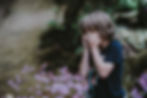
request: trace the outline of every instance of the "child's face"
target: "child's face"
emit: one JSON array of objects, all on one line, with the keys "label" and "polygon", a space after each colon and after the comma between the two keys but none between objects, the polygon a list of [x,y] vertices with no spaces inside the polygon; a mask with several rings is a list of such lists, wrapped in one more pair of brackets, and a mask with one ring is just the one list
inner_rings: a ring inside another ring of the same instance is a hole
[{"label": "child's face", "polygon": [[98,32],[93,30],[90,30],[86,32],[85,31],[84,36],[87,36],[87,40],[89,40],[89,45],[92,46],[90,45],[94,46],[92,45],[96,46],[94,45],[99,46],[101,43],[101,38]]},{"label": "child's face", "polygon": [[92,34],[96,34],[97,38],[99,42],[98,47],[103,49],[104,48],[108,46],[109,42],[100,36],[100,32],[96,30],[87,30],[84,34],[84,35],[87,34],[85,35]]},{"label": "child's face", "polygon": [[94,39],[97,38],[97,40],[99,43],[100,46],[102,43],[102,38],[100,36],[99,32],[95,30],[88,30],[88,31],[83,34],[89,35],[90,34],[95,34],[97,36],[94,36]]}]

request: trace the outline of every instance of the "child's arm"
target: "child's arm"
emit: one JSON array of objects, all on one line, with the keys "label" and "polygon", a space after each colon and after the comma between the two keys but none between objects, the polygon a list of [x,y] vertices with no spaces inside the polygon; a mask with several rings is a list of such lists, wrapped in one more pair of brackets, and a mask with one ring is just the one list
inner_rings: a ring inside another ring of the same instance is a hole
[{"label": "child's arm", "polygon": [[82,58],[80,65],[80,74],[85,78],[86,78],[88,73],[89,67],[89,54],[87,49],[84,49],[84,50]]},{"label": "child's arm", "polygon": [[80,64],[80,74],[85,78],[86,78],[88,73],[89,67],[89,51],[86,41],[86,35],[85,37],[84,35],[82,40],[84,49],[82,57]]},{"label": "child's arm", "polygon": [[107,78],[110,74],[114,68],[114,64],[109,62],[105,62],[103,58],[100,54],[99,49],[96,47],[92,47],[91,51],[95,65],[100,77],[105,78]]},{"label": "child's arm", "polygon": [[110,62],[105,62],[102,55],[101,55],[99,50],[98,47],[98,46],[100,42],[99,36],[97,36],[94,32],[93,34],[89,34],[88,37],[88,41],[91,53],[93,57],[94,62],[96,67],[96,69],[100,77],[105,78],[107,78],[114,68],[114,64]]}]

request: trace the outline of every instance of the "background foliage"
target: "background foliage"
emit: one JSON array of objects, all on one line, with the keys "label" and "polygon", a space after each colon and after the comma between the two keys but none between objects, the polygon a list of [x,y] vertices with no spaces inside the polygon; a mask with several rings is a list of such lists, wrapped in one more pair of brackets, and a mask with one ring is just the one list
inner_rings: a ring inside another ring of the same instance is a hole
[{"label": "background foliage", "polygon": [[[48,61],[49,65],[48,69],[52,69],[57,68],[64,64],[66,64],[71,67],[69,68],[73,71],[77,71],[79,58],[82,49],[80,41],[80,37],[81,35],[78,26],[78,20],[82,18],[85,14],[91,12],[95,10],[103,10],[109,13],[112,17],[112,18],[117,24],[118,25],[122,24],[127,25],[130,27],[141,27],[141,28],[146,26],[146,22],[145,24],[144,21],[147,21],[147,19],[144,17],[147,16],[147,12],[145,11],[146,7],[144,2],[147,2],[144,0],[109,0],[111,1],[105,0],[74,0],[70,1],[62,0],[55,0],[55,2],[61,6],[61,5],[65,4],[67,8],[64,14],[64,23],[59,25],[53,21],[54,22],[49,23],[49,29],[45,31],[45,33],[41,36],[41,40],[39,48],[42,53],[40,53],[41,61]],[[128,15],[133,12],[135,11],[138,14]],[[132,18],[136,20],[135,22],[131,20]],[[124,17],[119,17],[124,15]],[[123,14],[125,13],[127,13],[127,14]]]}]

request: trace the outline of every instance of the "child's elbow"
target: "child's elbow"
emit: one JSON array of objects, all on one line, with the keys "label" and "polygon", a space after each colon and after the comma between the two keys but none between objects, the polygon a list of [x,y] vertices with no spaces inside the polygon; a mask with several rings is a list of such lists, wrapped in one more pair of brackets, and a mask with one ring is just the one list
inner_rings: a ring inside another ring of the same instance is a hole
[{"label": "child's elbow", "polygon": [[104,72],[104,71],[100,73],[99,74],[100,78],[105,79],[107,79],[109,77],[110,73],[108,72]]},{"label": "child's elbow", "polygon": [[106,74],[102,75],[104,74],[100,75],[100,78],[105,80],[106,79],[108,78],[108,75],[104,75]]},{"label": "child's elbow", "polygon": [[99,69],[99,74],[101,78],[106,79],[109,77],[112,72],[114,67],[113,66],[109,66],[111,67],[101,69],[100,71]]}]

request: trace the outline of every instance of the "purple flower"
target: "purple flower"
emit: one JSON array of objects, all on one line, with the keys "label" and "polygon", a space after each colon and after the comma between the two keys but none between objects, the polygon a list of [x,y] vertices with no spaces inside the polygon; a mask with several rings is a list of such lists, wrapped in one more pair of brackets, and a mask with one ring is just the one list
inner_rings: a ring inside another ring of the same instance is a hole
[{"label": "purple flower", "polygon": [[58,92],[62,95],[68,95],[70,92],[69,88],[65,85],[66,86],[61,87],[63,88]]},{"label": "purple flower", "polygon": [[71,97],[73,98],[85,98],[85,97],[78,94],[76,94]]},{"label": "purple flower", "polygon": [[21,96],[21,98],[29,98],[26,96]]},{"label": "purple flower", "polygon": [[63,67],[59,70],[60,74],[64,74],[63,75],[70,73],[69,72],[67,67]]},{"label": "purple flower", "polygon": [[82,94],[84,93],[83,86],[81,84],[77,83],[76,85],[75,83],[74,89],[76,90],[77,94],[83,95]]},{"label": "purple flower", "polygon": [[79,82],[84,80],[80,75],[76,75],[75,74],[74,79]]},{"label": "purple flower", "polygon": [[52,94],[59,93],[64,96],[69,94],[70,93],[70,89],[65,85],[67,84],[56,83],[52,85],[51,89],[50,89]]},{"label": "purple flower", "polygon": [[40,71],[44,71],[45,69],[48,65],[46,62],[42,64],[40,70]]},{"label": "purple flower", "polygon": [[66,75],[59,75],[57,78],[56,76],[57,80],[56,81],[62,82],[66,82],[67,84],[68,81],[72,81],[72,75],[68,74],[64,74]]},{"label": "purple flower", "polygon": [[22,80],[20,75],[16,75],[15,78],[17,83],[19,84],[23,81]]},{"label": "purple flower", "polygon": [[43,93],[39,90],[37,90],[36,93],[37,95],[41,95]]},{"label": "purple flower", "polygon": [[35,68],[31,66],[26,65],[22,68],[21,72],[24,74],[26,74],[30,72],[33,72]]},{"label": "purple flower", "polygon": [[134,88],[131,93],[132,98],[144,98],[140,95],[142,94],[139,94],[138,90],[135,88]]},{"label": "purple flower", "polygon": [[30,96],[29,98],[36,98],[34,96]]},{"label": "purple flower", "polygon": [[143,90],[147,92],[147,73],[143,73],[145,74],[142,74],[138,81],[141,86],[142,86]]},{"label": "purple flower", "polygon": [[14,89],[14,90],[19,91],[20,89],[18,84],[17,84],[12,80],[8,80],[8,85]]},{"label": "purple flower", "polygon": [[51,72],[48,72],[48,77],[50,80],[54,80],[55,75]]},{"label": "purple flower", "polygon": [[54,98],[65,98],[62,96],[57,96]]},{"label": "purple flower", "polygon": [[72,82],[74,81],[71,81],[66,84],[69,88],[74,88],[75,84],[75,83]]},{"label": "purple flower", "polygon": [[50,86],[46,86],[44,89],[48,91],[50,91],[51,87]]},{"label": "purple flower", "polygon": [[32,92],[33,90],[32,86],[31,88],[30,86],[28,89],[29,92]]},{"label": "purple flower", "polygon": [[42,96],[42,98],[49,98],[49,96]]},{"label": "purple flower", "polygon": [[48,77],[43,74],[37,74],[34,76],[37,81],[45,83],[49,83],[50,81]]}]

